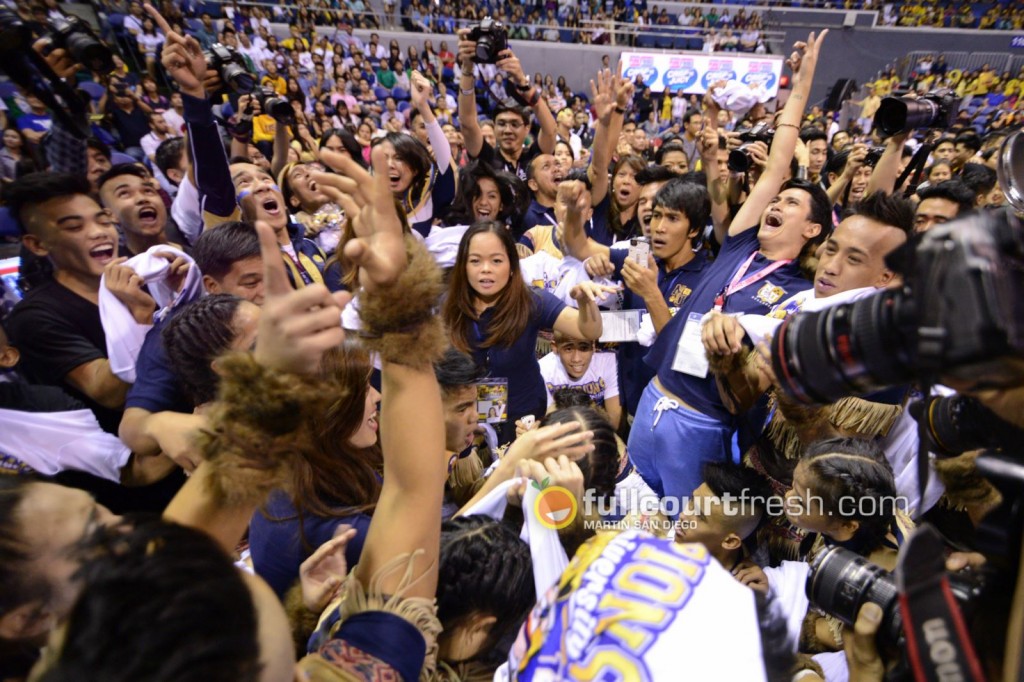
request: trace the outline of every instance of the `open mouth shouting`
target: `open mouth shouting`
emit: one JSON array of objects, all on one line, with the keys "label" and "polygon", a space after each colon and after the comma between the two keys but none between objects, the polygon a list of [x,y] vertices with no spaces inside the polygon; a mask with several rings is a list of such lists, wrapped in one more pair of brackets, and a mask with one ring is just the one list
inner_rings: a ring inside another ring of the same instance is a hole
[{"label": "open mouth shouting", "polygon": [[158,224],[159,214],[156,208],[151,205],[145,205],[140,207],[137,213],[137,221],[140,227],[153,229],[162,228],[163,225]]},{"label": "open mouth shouting", "polygon": [[765,219],[765,226],[771,228],[775,229],[781,227],[783,223],[783,219],[781,214],[777,212],[773,211],[769,212]]},{"label": "open mouth shouting", "polygon": [[105,243],[95,246],[89,250],[89,256],[102,266],[105,266],[115,258],[116,254],[116,246],[112,243]]},{"label": "open mouth shouting", "polygon": [[276,217],[282,214],[280,203],[276,197],[268,196],[259,200],[259,205],[263,212],[272,217]]}]

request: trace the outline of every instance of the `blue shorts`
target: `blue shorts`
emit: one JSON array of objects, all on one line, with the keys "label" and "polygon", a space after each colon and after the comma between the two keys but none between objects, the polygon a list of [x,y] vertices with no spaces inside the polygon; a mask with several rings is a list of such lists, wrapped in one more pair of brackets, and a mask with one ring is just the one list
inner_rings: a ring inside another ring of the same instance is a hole
[{"label": "blue shorts", "polygon": [[664,394],[652,380],[642,394],[630,433],[628,444],[629,457],[646,483],[661,497],[673,497],[680,501],[691,496],[693,492],[703,481],[703,466],[707,461],[722,462],[730,458],[732,430],[730,426],[696,411],[681,407],[679,403]]}]

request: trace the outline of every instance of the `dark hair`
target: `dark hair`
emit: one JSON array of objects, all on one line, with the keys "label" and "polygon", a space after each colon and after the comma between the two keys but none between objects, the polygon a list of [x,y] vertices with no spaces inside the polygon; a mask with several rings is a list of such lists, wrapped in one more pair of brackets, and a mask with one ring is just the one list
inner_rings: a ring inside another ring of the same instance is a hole
[{"label": "dark hair", "polygon": [[[703,467],[703,481],[716,497],[723,498],[727,496],[744,504],[742,511],[748,516],[759,515],[763,516],[768,499],[774,495],[768,480],[751,468],[726,461],[724,462],[706,462]],[[741,521],[743,516],[736,518],[729,518],[731,523]],[[748,537],[753,537],[755,534],[752,529]]]},{"label": "dark hair", "polygon": [[981,151],[982,143],[981,139],[976,132],[969,130],[957,135],[954,140],[954,144],[963,144],[963,146],[975,152]]},{"label": "dark hair", "polygon": [[[812,490],[821,500],[822,510],[832,518],[859,521],[859,527],[855,535],[866,553],[878,548],[893,524],[895,511],[893,507],[897,494],[893,472],[880,445],[874,441],[863,438],[847,438],[839,437],[820,441],[807,448],[802,460],[815,479]],[[855,504],[852,510],[838,502],[843,498],[860,500],[875,499],[874,514],[865,513],[867,505]]]},{"label": "dark hair", "polygon": [[394,146],[396,158],[409,166],[413,174],[413,179],[405,194],[415,202],[421,197],[428,185],[433,161],[429,151],[418,139],[406,133],[400,133],[388,132],[385,136],[375,141],[374,146],[385,141],[389,142]]},{"label": "dark hair", "polygon": [[510,113],[518,115],[522,119],[524,126],[529,126],[531,114],[528,108],[517,106],[508,106],[502,105],[497,107],[494,113],[493,119],[495,122],[498,116],[504,113]]},{"label": "dark hair", "polygon": [[674,177],[658,190],[652,203],[653,210],[660,207],[683,213],[689,222],[689,232],[695,233],[691,238],[691,245],[695,247],[699,244],[706,226],[711,216],[711,203],[709,193],[704,185],[691,182],[683,177]]},{"label": "dark hair", "polygon": [[102,188],[106,183],[115,178],[127,175],[137,177],[144,180],[148,180],[152,179],[151,174],[135,162],[130,163],[120,163],[113,166],[99,177],[96,184],[98,188]]},{"label": "dark hair", "polygon": [[828,142],[828,137],[826,132],[822,129],[816,126],[805,126],[800,130],[799,139],[806,144],[819,140]]},{"label": "dark hair", "polygon": [[[611,178],[610,182],[614,182],[614,178],[623,167],[631,167],[635,174],[646,168],[647,164],[640,156],[634,155],[625,155],[618,160],[612,167]],[[610,203],[608,213],[608,226],[612,233],[621,237],[625,236],[621,219],[621,208],[613,195],[612,201]],[[600,168],[594,172],[603,172]],[[609,193],[612,187],[609,185]],[[636,204],[633,205],[635,210]]]},{"label": "dark hair", "polygon": [[956,203],[959,207],[958,214],[967,212],[974,209],[977,194],[957,177],[919,189],[916,193],[920,201],[933,198],[944,199]]},{"label": "dark hair", "polygon": [[641,186],[657,183],[666,182],[678,176],[661,165],[649,165],[637,173],[636,178],[636,182]]},{"label": "dark hair", "polygon": [[809,181],[794,178],[784,183],[780,189],[782,191],[789,189],[797,189],[807,192],[810,196],[811,209],[808,218],[811,222],[822,225],[818,235],[808,240],[809,244],[817,245],[823,243],[834,228],[833,221],[832,206],[827,194],[819,185]]},{"label": "dark hair", "polygon": [[556,410],[575,407],[585,407],[594,408],[596,405],[593,399],[582,387],[576,386],[566,386],[555,389],[552,394],[553,404]]},{"label": "dark hair", "polygon": [[443,394],[462,387],[475,385],[486,373],[479,367],[471,355],[454,348],[448,348],[442,358],[434,363],[435,376]]},{"label": "dark hair", "polygon": [[505,223],[511,216],[524,214],[529,203],[530,195],[522,180],[518,176],[496,169],[488,163],[478,160],[469,162],[460,172],[457,193],[448,214],[446,222],[450,224],[472,224],[475,220],[472,203],[481,195],[480,180],[488,179],[495,183],[499,191],[501,199],[501,210],[494,219]]},{"label": "dark hair", "polygon": [[155,164],[162,174],[166,177],[170,169],[178,167],[182,156],[185,152],[185,145],[184,138],[180,137],[174,137],[163,141],[157,148],[155,154]]},{"label": "dark hair", "polygon": [[489,327],[489,336],[478,343],[478,348],[509,347],[524,333],[534,312],[533,299],[520,273],[520,264],[517,250],[509,230],[499,222],[490,220],[476,222],[466,231],[461,240],[449,282],[448,293],[442,309],[442,314],[454,347],[465,352],[471,351],[468,329],[479,319],[474,304],[477,295],[469,284],[466,272],[471,241],[477,235],[486,233],[496,235],[505,249],[509,263],[509,282],[498,295]]},{"label": "dark hair", "polygon": [[986,194],[992,191],[998,181],[998,177],[996,171],[989,167],[978,163],[966,163],[961,171],[960,176],[961,182],[976,194]]},{"label": "dark hair", "polygon": [[898,194],[887,194],[880,190],[865,197],[853,207],[855,214],[885,225],[897,228],[909,236],[914,232],[914,207],[912,203]]},{"label": "dark hair", "polygon": [[250,591],[233,562],[207,533],[157,519],[136,521],[133,528],[123,525],[99,530],[80,550],[87,559],[77,576],[85,585],[68,619],[63,640],[51,664],[39,679],[51,682],[93,679],[115,682],[144,679],[159,682],[190,679],[217,682],[258,681],[261,669],[257,614]]},{"label": "dark hair", "polygon": [[581,168],[575,168],[570,170],[568,174],[563,178],[562,182],[579,182],[583,183],[587,190],[591,192],[593,188],[591,179],[587,169]]},{"label": "dark hair", "polygon": [[822,170],[821,175],[823,180],[830,185],[828,181],[828,175],[833,173],[837,175],[841,175],[845,169],[850,154],[850,150],[842,150],[832,155],[828,160]]},{"label": "dark hair", "polygon": [[101,153],[106,158],[110,161],[111,155],[111,150],[109,146],[95,137],[91,137],[86,140],[87,149],[92,149]]},{"label": "dark hair", "polygon": [[580,423],[583,431],[593,432],[592,444],[595,450],[575,462],[583,472],[585,488],[595,490],[599,500],[614,495],[615,483],[619,467],[619,450],[614,427],[609,421],[606,414],[592,407],[581,407],[577,406],[557,410],[546,415],[541,421],[541,426],[567,423],[575,421]]},{"label": "dark hair", "polygon": [[665,156],[671,152],[681,152],[687,159],[688,167],[690,162],[689,156],[686,152],[683,144],[676,139],[675,139],[661,146],[656,153],[655,158],[655,163],[660,166],[663,162]]},{"label": "dark hair", "polygon": [[46,602],[51,598],[51,587],[31,565],[34,557],[30,539],[31,520],[21,517],[21,507],[31,486],[37,482],[34,478],[20,475],[2,475],[0,479],[0,518],[4,521],[0,526],[0,591],[0,617],[19,606],[34,601]]},{"label": "dark hair", "polygon": [[324,149],[330,137],[338,136],[342,145],[356,163],[365,168],[366,163],[363,157],[361,146],[350,131],[344,128],[331,128],[324,130],[319,143],[319,148]]},{"label": "dark hair", "polygon": [[447,634],[474,615],[490,615],[496,618],[481,652],[476,658],[498,664],[506,658],[511,641],[536,601],[530,547],[509,527],[485,515],[469,515],[446,520],[442,526],[438,569],[437,616]]},{"label": "dark hair", "polygon": [[51,200],[79,195],[91,196],[91,186],[86,176],[66,173],[37,172],[20,177],[4,188],[3,197],[11,215],[17,219],[23,233],[25,233],[25,211]]},{"label": "dark hair", "polygon": [[200,272],[213,278],[218,281],[229,272],[234,263],[251,258],[260,258],[261,254],[258,236],[254,228],[250,223],[242,221],[230,221],[219,225],[214,229],[206,230],[199,235],[192,249],[192,256]]},{"label": "dark hair", "polygon": [[692,118],[696,115],[702,115],[702,111],[695,109],[691,109],[684,114],[683,121],[684,125],[689,124]]},{"label": "dark hair", "polygon": [[552,153],[554,153],[554,149],[558,147],[558,145],[562,145],[568,148],[571,157],[575,162],[576,155],[572,148],[571,144],[567,141],[561,138],[558,138],[555,143],[555,147],[553,148]]},{"label": "dark hair", "polygon": [[202,297],[182,307],[170,320],[161,333],[166,354],[188,397],[197,406],[213,401],[216,397],[220,378],[211,366],[212,361],[228,350],[236,335],[232,320],[242,299],[229,294],[216,294]]}]

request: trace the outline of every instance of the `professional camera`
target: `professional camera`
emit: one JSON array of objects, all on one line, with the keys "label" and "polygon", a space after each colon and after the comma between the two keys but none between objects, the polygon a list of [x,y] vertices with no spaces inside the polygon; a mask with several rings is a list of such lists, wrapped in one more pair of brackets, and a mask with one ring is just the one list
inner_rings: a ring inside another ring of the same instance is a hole
[{"label": "professional camera", "polygon": [[941,89],[913,98],[903,96],[883,98],[874,119],[874,127],[887,137],[921,128],[950,128],[955,124],[959,110],[961,99],[948,89]]},{"label": "professional camera", "polygon": [[115,70],[112,51],[96,35],[86,22],[74,16],[51,16],[49,20],[49,35],[54,49],[65,49],[76,63],[82,64],[91,71],[107,74]]},{"label": "professional camera", "polygon": [[232,47],[218,43],[211,46],[204,54],[209,68],[216,71],[225,87],[239,94],[249,94],[256,88],[256,80],[248,71],[243,57]]},{"label": "professional camera", "polygon": [[750,147],[756,142],[763,142],[770,147],[776,130],[767,121],[763,121],[750,128],[740,131],[738,137],[742,144],[737,148],[730,151],[727,164],[730,171],[738,173],[746,173],[754,163],[749,152]]},{"label": "professional camera", "polygon": [[287,125],[291,125],[295,123],[295,113],[290,101],[283,97],[278,96],[276,91],[268,87],[263,87],[253,92],[253,97],[260,103],[263,113],[268,114],[277,122]]},{"label": "professional camera", "polygon": [[484,64],[495,64],[503,58],[499,55],[508,48],[507,30],[504,24],[489,17],[485,17],[478,25],[472,27],[468,34],[467,39],[476,43],[474,62]]},{"label": "professional camera", "polygon": [[956,456],[969,451],[992,448],[996,449],[1012,443],[1024,443],[1024,430],[1003,420],[973,397],[956,394],[942,397],[934,396],[910,406],[911,413],[922,426],[929,445],[928,450],[941,457]]},{"label": "professional camera", "polygon": [[972,214],[930,229],[915,247],[910,243],[887,258],[888,267],[905,275],[905,287],[819,311],[795,314],[784,321],[772,339],[773,368],[783,390],[800,402],[826,404],[850,395],[863,395],[885,387],[908,383],[922,375],[929,378],[952,377],[976,387],[1000,387],[1024,385],[1024,228],[1010,210]]},{"label": "professional camera", "polygon": [[885,146],[880,146],[878,147],[873,147],[869,148],[864,159],[864,165],[872,167],[877,165],[885,151]]}]

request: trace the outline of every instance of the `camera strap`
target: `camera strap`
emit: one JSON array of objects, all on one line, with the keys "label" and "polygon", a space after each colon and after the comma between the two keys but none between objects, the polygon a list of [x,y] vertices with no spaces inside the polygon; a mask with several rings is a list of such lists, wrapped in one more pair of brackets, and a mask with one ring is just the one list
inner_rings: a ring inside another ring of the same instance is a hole
[{"label": "camera strap", "polygon": [[985,682],[983,674],[958,605],[951,589],[945,567],[944,545],[940,536],[932,526],[925,524],[910,536],[901,549],[896,570],[896,577],[907,647],[907,659],[917,682],[937,682],[951,680]]}]

